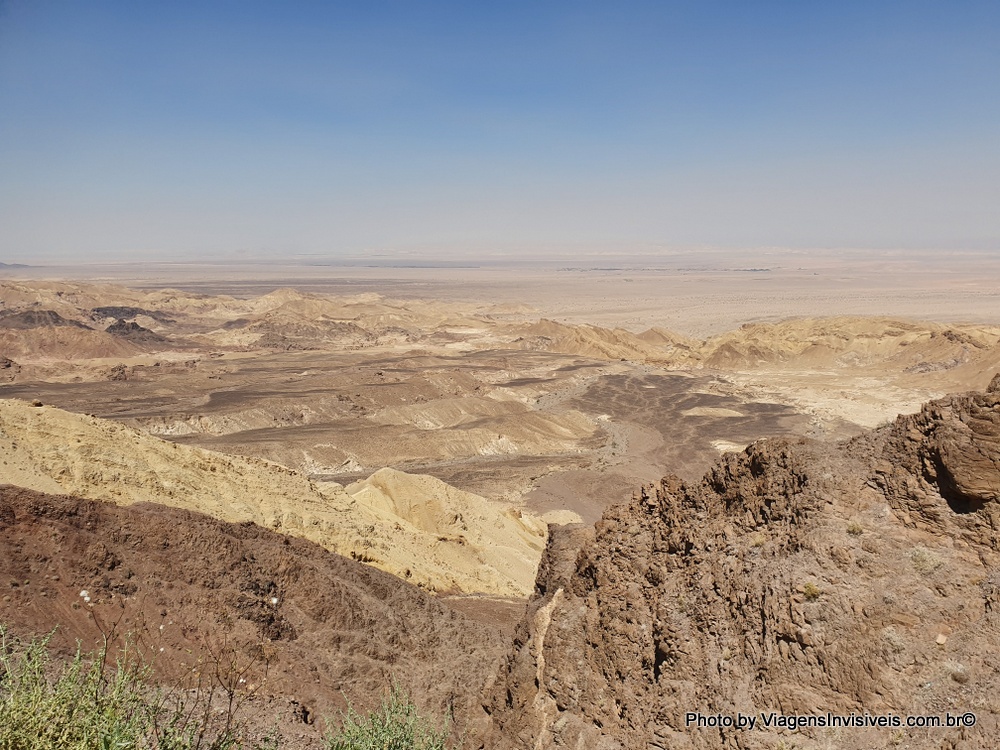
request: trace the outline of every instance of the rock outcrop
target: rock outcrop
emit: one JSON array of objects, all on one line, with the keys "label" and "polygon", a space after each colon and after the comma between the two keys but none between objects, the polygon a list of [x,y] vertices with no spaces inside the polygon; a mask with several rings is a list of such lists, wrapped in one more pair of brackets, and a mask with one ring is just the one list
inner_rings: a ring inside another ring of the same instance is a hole
[{"label": "rock outcrop", "polygon": [[0,328],[27,330],[28,329],[50,327],[73,327],[90,330],[89,327],[75,320],[65,318],[53,310],[41,310],[31,309],[22,311],[15,311],[5,310],[0,313]]},{"label": "rock outcrop", "polygon": [[[636,493],[631,503],[608,511],[592,533],[553,534],[541,565],[535,592],[508,659],[483,701],[491,722],[484,748],[651,748],[880,747],[989,748],[1000,734],[1000,580],[997,530],[1000,526],[1000,377],[986,391],[934,401],[915,414],[845,443],[760,441],[739,454],[726,454],[699,483],[685,484],[671,476]],[[970,727],[910,728],[904,723],[912,716],[952,717],[974,712],[977,724]],[[805,716],[816,725],[791,730],[764,723],[773,716]],[[723,725],[741,715],[755,718],[754,728]],[[855,725],[832,727],[829,713],[853,718]],[[883,716],[891,726],[856,726]]]},{"label": "rock outcrop", "polygon": [[166,342],[166,338],[159,334],[138,324],[134,321],[127,321],[120,318],[105,329],[107,333],[136,342],[145,344]]},{"label": "rock outcrop", "polygon": [[0,382],[9,382],[14,380],[20,372],[21,368],[16,362],[4,356],[0,356]]},{"label": "rock outcrop", "polygon": [[175,322],[170,317],[158,311],[145,309],[140,307],[130,306],[101,306],[93,308],[91,312],[94,319],[112,318],[116,320],[124,319],[127,320],[133,319],[139,316],[146,316],[163,323],[170,323]]}]

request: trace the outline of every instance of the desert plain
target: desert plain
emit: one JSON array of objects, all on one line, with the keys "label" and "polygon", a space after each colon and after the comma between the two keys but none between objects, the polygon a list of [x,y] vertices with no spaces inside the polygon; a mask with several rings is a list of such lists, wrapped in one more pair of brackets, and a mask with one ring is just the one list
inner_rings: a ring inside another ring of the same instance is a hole
[{"label": "desert plain", "polygon": [[[276,666],[255,699],[266,705],[292,746],[312,747],[325,720],[348,701],[366,707],[395,678],[432,710],[451,710],[470,747],[632,747],[642,732],[619,714],[620,727],[566,702],[558,689],[525,698],[523,657],[543,676],[545,634],[566,588],[588,570],[584,558],[631,508],[688,502],[701,510],[684,521],[693,529],[715,527],[706,486],[725,494],[719,471],[759,479],[770,464],[798,465],[771,445],[863,445],[874,456],[896,422],[947,394],[986,390],[1000,367],[1000,262],[992,254],[829,250],[552,253],[541,260],[485,255],[481,261],[378,257],[332,262],[308,257],[279,262],[125,264],[0,268],[0,441],[6,494],[3,621],[27,632],[62,627],[55,644],[98,638],[114,612],[122,631],[156,624],[175,659],[215,644],[266,643]],[[943,537],[963,576],[975,578],[974,540],[949,535],[952,521],[937,519],[937,537],[897,507],[894,511],[931,557],[907,575],[937,574],[942,553],[930,551]],[[792,580],[794,629],[775,640],[775,659],[789,659],[788,637],[808,667],[823,670],[815,655],[813,591]],[[852,677],[826,683],[828,703],[862,706],[869,692],[901,707],[911,686],[875,687]],[[901,664],[909,647],[900,630],[919,627],[909,612],[878,625],[898,672],[929,661],[934,647]],[[844,523],[876,527],[892,504],[859,478],[866,494],[849,497]],[[878,546],[904,556],[906,538],[843,554],[860,532],[816,549],[814,578],[828,555],[848,568]],[[641,747],[709,747],[714,740],[683,735],[666,708],[642,719],[646,728],[673,727]],[[652,614],[655,684],[674,660],[666,614]],[[746,555],[769,549],[774,534],[720,525],[717,538],[742,537]],[[861,476],[854,452],[829,464],[807,495],[834,475]],[[795,483],[761,489],[794,504],[805,470],[794,469]],[[608,612],[598,592],[589,600],[578,582],[571,595],[594,613]],[[824,700],[792,699],[786,682],[785,708],[818,709]],[[729,664],[737,648],[731,643],[701,658]],[[975,685],[954,657],[952,688]],[[857,576],[843,571],[822,585],[824,592]],[[669,564],[647,580],[664,590]],[[579,633],[602,631],[581,614]],[[970,496],[991,498],[990,478]],[[673,633],[688,645],[701,635]]]}]

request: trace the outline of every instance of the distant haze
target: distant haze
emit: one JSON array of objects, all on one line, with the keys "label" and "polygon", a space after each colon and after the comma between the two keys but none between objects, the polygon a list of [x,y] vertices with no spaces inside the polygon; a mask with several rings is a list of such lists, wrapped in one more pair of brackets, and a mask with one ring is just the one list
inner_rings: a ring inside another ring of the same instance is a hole
[{"label": "distant haze", "polygon": [[0,262],[265,258],[296,255],[338,258],[375,254],[530,255],[548,250],[695,247],[837,247],[1000,251],[1000,6],[995,2],[585,2],[85,3],[0,0]]}]

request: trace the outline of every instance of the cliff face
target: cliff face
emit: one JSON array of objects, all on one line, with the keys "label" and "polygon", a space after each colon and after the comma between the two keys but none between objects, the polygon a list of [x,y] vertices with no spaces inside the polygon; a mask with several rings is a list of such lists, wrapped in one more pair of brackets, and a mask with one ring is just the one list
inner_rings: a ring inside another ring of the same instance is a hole
[{"label": "cliff face", "polygon": [[[932,401],[920,412],[844,444],[762,441],[740,454],[726,454],[699,484],[688,485],[670,477],[637,493],[630,504],[610,510],[594,530],[576,529],[551,536],[534,594],[510,655],[483,702],[490,719],[485,748],[709,748],[818,747],[863,748],[883,747],[988,748],[1000,737],[1000,574],[997,570],[1000,517],[1000,376],[986,392]],[[763,715],[831,713],[907,716],[976,713],[972,728],[809,727],[796,732],[763,726]],[[687,726],[688,714],[756,717],[756,727]]]}]

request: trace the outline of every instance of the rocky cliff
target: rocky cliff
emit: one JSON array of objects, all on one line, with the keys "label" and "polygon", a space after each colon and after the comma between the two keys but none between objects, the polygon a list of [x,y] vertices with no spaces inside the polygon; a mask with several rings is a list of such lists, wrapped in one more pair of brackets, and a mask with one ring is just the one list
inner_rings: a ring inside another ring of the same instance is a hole
[{"label": "rocky cliff", "polygon": [[[997,570],[1000,517],[1000,375],[986,391],[930,402],[919,412],[846,443],[763,441],[725,457],[697,484],[685,484],[671,476],[636,493],[631,503],[610,510],[592,531],[581,527],[552,535],[539,572],[536,589],[509,656],[483,701],[490,723],[484,748],[826,748],[925,747],[961,749],[994,747],[1000,732],[1000,574]],[[973,711],[974,727],[908,728],[912,716],[959,717]],[[861,724],[882,719],[891,726],[835,726],[828,712]],[[818,724],[796,730],[774,725],[790,715]],[[755,719],[755,727],[724,726],[741,715]]]}]

